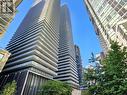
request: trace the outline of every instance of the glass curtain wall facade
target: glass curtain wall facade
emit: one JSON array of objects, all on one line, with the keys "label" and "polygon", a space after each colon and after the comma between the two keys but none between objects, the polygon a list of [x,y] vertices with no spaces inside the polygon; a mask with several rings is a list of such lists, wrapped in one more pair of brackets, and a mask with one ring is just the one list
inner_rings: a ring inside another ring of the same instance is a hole
[{"label": "glass curtain wall facade", "polygon": [[26,16],[16,32],[9,43],[6,48],[11,54],[11,55],[3,71],[0,75],[0,89],[2,89],[2,88],[5,84],[14,80],[16,80],[17,84],[17,90],[16,95],[37,95],[39,89],[42,85],[43,83],[57,75],[56,71],[58,70],[58,64],[57,66],[58,60],[58,48],[59,28],[60,8],[60,1],[58,0],[36,0]]},{"label": "glass curtain wall facade", "polygon": [[104,53],[108,53],[107,52],[110,48],[110,42],[111,40],[119,42],[120,45],[127,46],[127,0],[84,0],[84,1],[86,5],[86,7],[90,16],[90,18],[95,28],[96,33],[98,36],[100,40],[100,42],[104,51]]},{"label": "glass curtain wall facade", "polygon": [[82,72],[83,72],[82,62],[81,58],[80,49],[76,44],[75,47],[76,60],[78,73],[79,83],[81,85],[83,77],[82,78],[83,74]]},{"label": "glass curtain wall facade", "polygon": [[55,76],[55,79],[65,82],[67,82],[71,84],[72,86],[77,88],[79,85],[78,76],[77,67],[75,55],[75,51],[74,46],[72,32],[71,25],[71,21],[69,11],[67,6],[65,5],[64,4],[61,8],[60,25],[59,43],[59,47],[58,62],[58,69],[57,74],[58,74],[56,78]]}]

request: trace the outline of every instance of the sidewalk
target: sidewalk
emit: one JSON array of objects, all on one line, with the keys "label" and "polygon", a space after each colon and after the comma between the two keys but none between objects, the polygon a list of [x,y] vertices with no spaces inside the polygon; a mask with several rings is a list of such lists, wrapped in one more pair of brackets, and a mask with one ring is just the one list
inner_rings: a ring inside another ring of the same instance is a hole
[{"label": "sidewalk", "polygon": [[73,89],[72,94],[73,95],[81,95],[81,90]]}]

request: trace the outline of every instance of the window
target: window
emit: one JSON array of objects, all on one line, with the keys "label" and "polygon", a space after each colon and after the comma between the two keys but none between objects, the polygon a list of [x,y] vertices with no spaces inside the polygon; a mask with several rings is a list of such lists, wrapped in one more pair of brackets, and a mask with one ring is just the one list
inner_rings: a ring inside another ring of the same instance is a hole
[{"label": "window", "polygon": [[112,17],[110,16],[112,15],[108,15],[106,19],[108,21],[110,21]]},{"label": "window", "polygon": [[114,9],[110,15],[113,17],[117,15],[117,13]]},{"label": "window", "polygon": [[127,3],[127,0],[121,0],[120,3],[121,5],[125,5],[123,4]]},{"label": "window", "polygon": [[108,2],[106,1],[108,0],[105,0],[102,5],[104,8]]},{"label": "window", "polygon": [[100,13],[103,9],[103,7],[101,5],[97,12],[100,14]]},{"label": "window", "polygon": [[127,0],[122,0],[120,1],[127,2]]}]

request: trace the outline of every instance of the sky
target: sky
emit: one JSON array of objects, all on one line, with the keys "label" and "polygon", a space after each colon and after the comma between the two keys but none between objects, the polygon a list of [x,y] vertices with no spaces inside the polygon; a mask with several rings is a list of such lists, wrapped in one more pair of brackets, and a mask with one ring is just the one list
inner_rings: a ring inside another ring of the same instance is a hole
[{"label": "sky", "polygon": [[[89,19],[89,16],[85,7],[83,0],[61,0],[61,4],[67,4],[70,11],[72,25],[73,39],[75,44],[79,46],[81,54],[82,59],[83,67],[87,67],[88,65],[88,59],[90,58],[92,51],[95,54],[101,52],[102,50],[98,39],[94,31],[93,25],[91,23]],[[18,13],[16,15],[14,19],[9,26],[7,30],[7,31],[3,37],[4,38],[0,38],[0,48],[5,48],[6,46],[9,42],[13,35],[16,31],[18,27],[27,13],[31,6],[33,2],[33,0],[23,0],[23,1],[17,9],[18,9]]]}]

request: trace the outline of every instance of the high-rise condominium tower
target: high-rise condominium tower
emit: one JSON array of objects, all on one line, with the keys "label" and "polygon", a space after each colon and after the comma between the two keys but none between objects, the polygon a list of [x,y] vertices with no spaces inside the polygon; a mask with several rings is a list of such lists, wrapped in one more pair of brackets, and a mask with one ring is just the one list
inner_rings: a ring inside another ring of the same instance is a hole
[{"label": "high-rise condominium tower", "polygon": [[78,80],[77,65],[76,66],[75,52],[73,40],[72,34],[71,23],[69,11],[66,5],[63,5],[61,8],[61,14],[60,18],[61,16],[60,20],[61,18],[60,23],[61,21],[60,25],[60,29],[59,42],[59,48],[58,63],[58,75],[55,79],[66,82],[70,83],[73,87],[78,87],[79,83]]},{"label": "high-rise condominium tower", "polygon": [[83,70],[81,57],[80,50],[80,49],[76,44],[75,46],[75,50],[76,60],[78,73],[79,83],[80,85],[82,82],[82,73],[83,75],[82,71],[83,73],[82,69]]},{"label": "high-rise condominium tower", "polygon": [[57,66],[58,54],[58,43],[59,27],[60,1],[58,0],[36,0],[35,2],[24,19],[20,26],[12,38],[10,42],[7,47],[7,49],[11,54],[11,56],[3,71],[3,72],[0,76],[0,87],[13,80],[16,80],[17,84],[17,90],[16,95],[37,95],[37,92],[42,85],[46,80],[53,79],[53,77],[57,75],[56,73],[58,65]]},{"label": "high-rise condominium tower", "polygon": [[120,45],[127,46],[127,0],[84,0],[86,4],[87,9],[90,15],[90,18],[95,28],[96,32],[96,33],[98,36],[100,40],[100,41],[105,53],[107,52],[110,46],[110,42],[111,40],[116,41],[118,41]]}]

